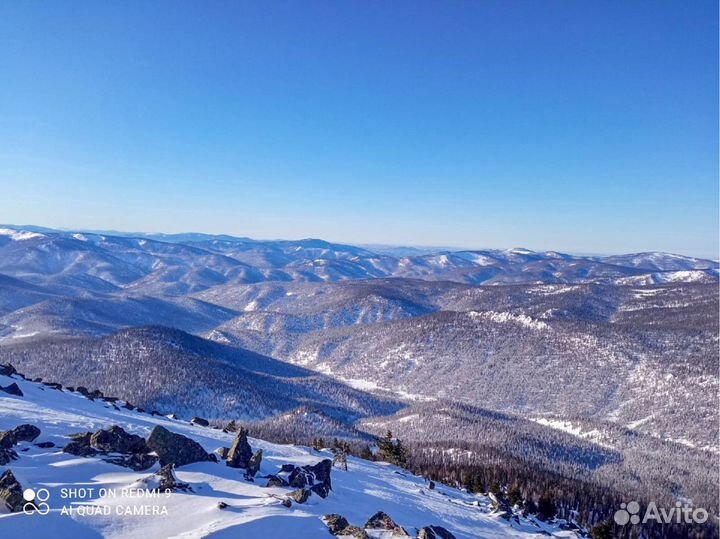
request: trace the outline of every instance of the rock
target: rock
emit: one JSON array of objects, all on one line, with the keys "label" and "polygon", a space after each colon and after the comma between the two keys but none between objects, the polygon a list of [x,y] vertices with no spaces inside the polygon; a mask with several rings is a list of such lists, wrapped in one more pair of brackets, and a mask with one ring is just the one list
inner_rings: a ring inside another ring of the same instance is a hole
[{"label": "rock", "polygon": [[301,468],[296,468],[288,475],[288,482],[290,486],[297,488],[303,488],[307,485],[312,485],[314,476],[309,472]]},{"label": "rock", "polygon": [[182,435],[170,432],[163,427],[158,425],[152,431],[146,443],[149,448],[157,453],[161,466],[172,463],[176,466],[180,466],[196,462],[208,461],[209,457],[200,444],[193,440]]},{"label": "rock", "polygon": [[251,458],[246,469],[246,475],[249,477],[253,477],[259,472],[262,460],[262,451],[260,448]]},{"label": "rock", "polygon": [[30,442],[34,441],[41,433],[40,429],[34,425],[28,424],[23,424],[16,427],[11,430],[14,436],[16,441],[15,443],[23,441]]},{"label": "rock", "polygon": [[314,465],[310,466],[304,466],[303,469],[313,474],[315,481],[325,484],[330,488],[332,488],[331,481],[332,459],[325,459]]},{"label": "rock", "polygon": [[230,449],[226,447],[221,447],[217,449],[216,448],[215,452],[222,460],[226,459]]},{"label": "rock", "polygon": [[217,507],[222,510],[227,508],[228,506],[228,504],[222,501],[220,501],[219,503],[218,501]]},{"label": "rock", "polygon": [[12,431],[5,431],[0,433],[0,448],[5,449],[9,449],[13,447],[16,442],[15,437]]},{"label": "rock", "polygon": [[455,539],[454,535],[444,528],[439,526],[428,526],[420,529],[418,535],[418,539]]},{"label": "rock", "polygon": [[283,487],[288,486],[288,483],[282,478],[278,476],[274,475],[270,475],[269,477],[268,475],[268,481],[266,485],[266,487]]},{"label": "rock", "polygon": [[194,417],[190,420],[192,424],[205,427],[209,426],[209,422],[206,419],[198,417]]},{"label": "rock", "polygon": [[109,453],[148,453],[152,450],[146,445],[145,439],[140,436],[128,433],[116,424],[107,429],[99,430],[91,436],[90,441],[91,446],[99,451]]},{"label": "rock", "polygon": [[280,469],[280,473],[289,473],[296,469],[298,467],[292,464],[283,464]]},{"label": "rock", "polygon": [[338,514],[329,514],[324,516],[322,520],[324,521],[328,528],[331,534],[337,535],[349,526],[349,522],[345,518]]},{"label": "rock", "polygon": [[226,464],[231,467],[238,468],[247,468],[250,461],[253,456],[252,449],[247,440],[248,431],[241,427],[228,453]]},{"label": "rock", "polygon": [[311,491],[316,494],[322,498],[328,498],[330,491],[330,487],[323,483],[318,483],[309,488]]},{"label": "rock", "polygon": [[291,492],[289,495],[295,502],[301,504],[306,503],[312,493],[308,490],[306,490],[301,488]]},{"label": "rock", "polygon": [[359,539],[370,539],[367,533],[364,529],[351,525],[349,525],[339,534],[343,537],[353,537]]},{"label": "rock", "polygon": [[44,385],[51,388],[52,389],[58,390],[62,390],[63,388],[62,384],[51,382],[43,382],[43,386]]},{"label": "rock", "polygon": [[135,471],[143,471],[153,466],[158,461],[158,457],[154,455],[146,453],[136,453],[134,454],[126,455],[118,457],[114,457],[107,459],[103,459],[107,462],[129,468]]},{"label": "rock", "polygon": [[24,396],[24,394],[16,383],[13,383],[5,387],[1,386],[0,385],[0,390],[11,395],[20,396],[20,397]]},{"label": "rock", "polygon": [[23,488],[10,470],[6,470],[0,478],[0,503],[3,503],[10,512],[21,512],[25,502],[23,495]]},{"label": "rock", "polygon": [[364,526],[365,529],[384,530],[392,531],[392,536],[409,537],[409,535],[402,527],[395,523],[391,517],[384,512],[380,511],[371,516]]},{"label": "rock", "polygon": [[4,466],[13,460],[16,460],[18,457],[17,453],[13,449],[5,448],[0,448],[0,465]]},{"label": "rock", "polygon": [[7,376],[12,376],[12,375],[17,373],[16,369],[10,364],[0,364],[0,375]]},{"label": "rock", "polygon": [[189,484],[181,482],[174,475],[174,464],[166,464],[154,475],[159,481],[159,490],[162,492],[170,490],[171,491],[184,491],[191,490]]},{"label": "rock", "polygon": [[55,444],[52,442],[48,441],[46,442],[42,442],[34,444],[37,447],[45,449],[47,448],[51,448],[55,447]]},{"label": "rock", "polygon": [[292,502],[289,498],[285,498],[281,501],[281,505],[288,508],[292,507]]},{"label": "rock", "polygon": [[63,452],[78,456],[87,457],[96,455],[97,451],[89,445],[93,433],[89,432],[84,433],[80,433],[72,434],[68,436],[72,441],[63,448]]},{"label": "rock", "polygon": [[436,485],[435,484],[432,480],[429,480],[428,485],[428,489],[430,490],[434,490]]}]

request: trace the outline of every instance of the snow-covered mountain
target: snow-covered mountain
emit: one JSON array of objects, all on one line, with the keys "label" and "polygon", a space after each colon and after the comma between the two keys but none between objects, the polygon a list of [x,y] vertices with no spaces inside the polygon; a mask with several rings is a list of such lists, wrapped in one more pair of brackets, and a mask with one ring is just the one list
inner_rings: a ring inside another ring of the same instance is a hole
[{"label": "snow-covered mountain", "polygon": [[[38,539],[96,538],[125,539],[130,537],[268,539],[313,539],[330,536],[330,524],[335,526],[337,537],[366,537],[374,539],[401,537],[476,539],[526,538],[539,536],[578,537],[577,528],[558,521],[551,524],[531,515],[508,514],[487,496],[466,492],[424,479],[392,465],[349,457],[347,470],[333,466],[328,477],[332,487],[327,497],[311,493],[306,500],[293,494],[294,486],[266,486],[271,477],[279,478],[282,467],[312,466],[333,456],[329,451],[248,439],[252,450],[262,450],[261,464],[253,480],[247,478],[243,470],[206,460],[176,466],[171,477],[181,483],[164,491],[169,483],[160,483],[158,462],[139,472],[110,462],[120,455],[97,450],[86,456],[62,450],[74,441],[69,436],[81,432],[94,432],[115,426],[143,440],[160,427],[198,443],[202,451],[210,453],[232,444],[235,434],[126,409],[121,401],[90,400],[80,394],[53,388],[12,376],[0,375],[0,386],[16,385],[19,394],[0,393],[0,431],[8,432],[24,424],[24,434],[2,453],[14,453],[0,468],[0,479],[7,491],[0,490],[0,533],[4,537],[32,537]],[[373,527],[388,522],[384,517],[370,518],[381,511],[404,531]],[[171,463],[176,456],[165,446],[162,453]],[[105,444],[113,450],[113,438],[108,435]],[[22,499],[33,499],[31,507]]]},{"label": "snow-covered mountain", "polygon": [[536,252],[526,249],[489,250],[425,253],[402,255],[311,239],[292,241],[261,241],[225,236],[211,236],[198,234],[125,236],[82,232],[69,232],[4,225],[0,229],[0,272],[46,288],[50,292],[67,292],[70,288],[86,292],[183,295],[209,289],[219,285],[235,285],[262,282],[326,282],[387,277],[417,278],[437,281],[442,280],[473,284],[614,282],[619,279],[669,272],[687,271],[686,279],[696,281],[717,280],[718,262],[662,253],[650,253],[604,257],[583,257],[554,252]]}]

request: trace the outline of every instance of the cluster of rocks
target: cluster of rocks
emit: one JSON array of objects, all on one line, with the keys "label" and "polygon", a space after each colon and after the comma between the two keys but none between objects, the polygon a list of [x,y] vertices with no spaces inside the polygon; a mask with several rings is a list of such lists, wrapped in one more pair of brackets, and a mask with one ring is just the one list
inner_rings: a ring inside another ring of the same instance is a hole
[{"label": "cluster of rocks", "polygon": [[[391,517],[383,512],[377,512],[366,522],[363,528],[351,525],[345,518],[338,514],[332,514],[326,515],[322,518],[332,535],[346,537],[354,537],[358,539],[369,539],[368,531],[376,535],[380,532],[383,537],[388,537],[409,538],[410,536],[404,528],[395,523]],[[444,528],[439,526],[427,526],[422,528],[418,532],[417,539],[455,539],[454,535]]]},{"label": "cluster of rocks", "polygon": [[324,459],[316,464],[299,467],[292,464],[285,464],[281,466],[280,470],[277,474],[265,476],[267,480],[266,487],[292,487],[296,489],[288,494],[289,499],[301,504],[306,502],[314,494],[326,499],[332,489],[331,477],[332,463],[331,459]]},{"label": "cluster of rocks", "polygon": [[72,441],[63,448],[63,452],[85,457],[102,455],[107,462],[130,468],[136,471],[146,470],[159,461],[162,467],[170,464],[177,466],[203,461],[217,461],[215,457],[206,453],[200,444],[182,435],[171,432],[161,426],[155,426],[147,440],[140,436],[128,433],[120,426],[114,425],[106,429],[102,429],[95,432],[85,432],[69,435]]},{"label": "cluster of rocks", "polygon": [[136,471],[145,470],[157,462],[158,458],[151,454],[153,450],[147,445],[145,439],[140,436],[128,433],[120,426],[114,425],[106,429],[102,429],[95,432],[83,432],[70,435],[72,441],[63,448],[63,452],[78,456],[87,457],[99,455],[105,456],[104,461],[130,468]]},{"label": "cluster of rocks", "polygon": [[18,455],[13,448],[18,442],[32,442],[39,436],[41,432],[39,428],[33,425],[28,424],[24,424],[7,431],[0,432],[0,465],[6,465],[12,460],[17,459]]}]

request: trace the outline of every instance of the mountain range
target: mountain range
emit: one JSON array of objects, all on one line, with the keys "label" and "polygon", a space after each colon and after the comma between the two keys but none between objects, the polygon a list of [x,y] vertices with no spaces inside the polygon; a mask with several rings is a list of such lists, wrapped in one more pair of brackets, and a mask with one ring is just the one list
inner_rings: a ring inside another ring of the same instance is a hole
[{"label": "mountain range", "polygon": [[[718,452],[718,261],[654,252],[607,256],[583,256],[523,249],[454,251],[343,245],[318,240],[264,241],[228,236],[97,233],[5,225],[0,228],[0,362],[11,362],[27,375],[72,386],[84,386],[122,397],[145,409],[220,420],[254,421],[257,429],[274,440],[303,441],[309,432],[362,441],[389,428],[416,442],[501,448],[510,458],[526,458],[540,466],[592,475],[598,483],[645,493],[668,485],[653,470],[672,461],[707,469]],[[713,486],[686,470],[673,475],[672,495],[708,499]],[[523,442],[540,449],[522,454]]]}]

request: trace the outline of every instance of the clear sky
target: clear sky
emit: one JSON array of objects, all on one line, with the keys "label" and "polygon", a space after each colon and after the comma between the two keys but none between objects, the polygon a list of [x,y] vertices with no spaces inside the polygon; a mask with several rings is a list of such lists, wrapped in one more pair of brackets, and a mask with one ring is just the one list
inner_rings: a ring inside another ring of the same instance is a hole
[{"label": "clear sky", "polygon": [[269,238],[319,237],[333,241],[475,247],[521,247],[603,253],[657,250],[718,257],[718,9],[716,1],[392,1],[171,1],[8,1],[0,3],[0,222],[73,228],[163,232],[195,231]]}]

